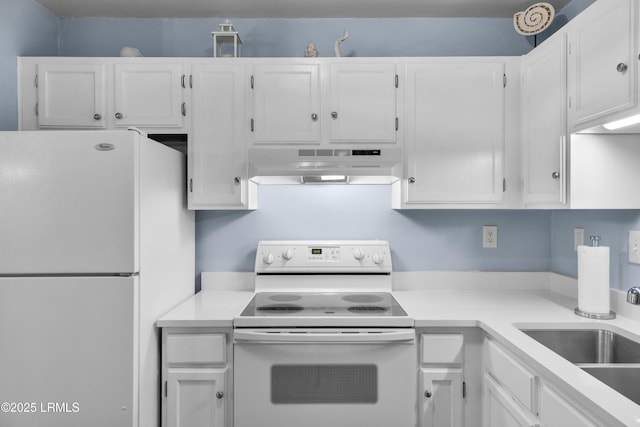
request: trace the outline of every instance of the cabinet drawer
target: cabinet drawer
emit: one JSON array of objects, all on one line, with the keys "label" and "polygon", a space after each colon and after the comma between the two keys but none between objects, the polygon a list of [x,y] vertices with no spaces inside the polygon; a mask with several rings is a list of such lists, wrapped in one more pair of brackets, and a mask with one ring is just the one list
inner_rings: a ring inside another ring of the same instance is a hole
[{"label": "cabinet drawer", "polygon": [[485,357],[486,357],[486,370],[500,383],[526,408],[533,413],[536,413],[535,399],[536,393],[536,376],[523,366],[514,358],[492,341],[487,341]]},{"label": "cabinet drawer", "polygon": [[463,345],[463,334],[423,334],[421,337],[421,362],[425,364],[462,364],[464,360]]},{"label": "cabinet drawer", "polygon": [[203,365],[226,364],[226,339],[224,334],[204,333],[200,334],[168,334],[166,341],[166,355],[168,366],[185,365]]}]

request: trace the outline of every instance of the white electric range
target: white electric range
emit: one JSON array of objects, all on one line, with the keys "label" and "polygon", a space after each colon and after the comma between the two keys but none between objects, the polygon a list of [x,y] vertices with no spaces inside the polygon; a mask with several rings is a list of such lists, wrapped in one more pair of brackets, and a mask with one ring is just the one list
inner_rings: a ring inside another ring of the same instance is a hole
[{"label": "white electric range", "polygon": [[262,241],[258,245],[255,267],[255,295],[247,306],[234,320],[234,426],[239,427],[291,427],[303,425],[307,427],[344,427],[356,425],[409,427],[415,425],[416,356],[414,322],[391,295],[391,254],[388,241]]}]

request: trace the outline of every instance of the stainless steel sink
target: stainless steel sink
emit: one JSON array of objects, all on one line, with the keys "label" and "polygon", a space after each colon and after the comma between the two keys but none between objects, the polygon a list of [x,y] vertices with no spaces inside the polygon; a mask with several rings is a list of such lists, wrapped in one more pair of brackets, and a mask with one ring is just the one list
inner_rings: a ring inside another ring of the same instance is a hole
[{"label": "stainless steel sink", "polygon": [[599,329],[579,330],[521,329],[524,333],[539,342],[629,399],[640,405],[640,343],[629,339],[613,332]]},{"label": "stainless steel sink", "polygon": [[566,330],[530,329],[523,332],[574,364],[599,364],[640,363],[640,343],[634,341],[610,331],[597,329],[583,330]]},{"label": "stainless steel sink", "polygon": [[627,366],[598,366],[582,367],[583,370],[609,386],[631,400],[640,405],[640,387],[637,385],[640,384],[640,367],[625,365]]}]

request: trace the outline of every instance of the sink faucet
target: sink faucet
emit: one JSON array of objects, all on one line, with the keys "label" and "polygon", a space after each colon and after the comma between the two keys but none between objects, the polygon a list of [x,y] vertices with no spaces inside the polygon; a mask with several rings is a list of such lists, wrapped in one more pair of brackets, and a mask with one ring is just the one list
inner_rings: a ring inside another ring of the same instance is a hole
[{"label": "sink faucet", "polygon": [[627,302],[634,305],[640,305],[640,287],[636,286],[630,288],[627,293]]}]

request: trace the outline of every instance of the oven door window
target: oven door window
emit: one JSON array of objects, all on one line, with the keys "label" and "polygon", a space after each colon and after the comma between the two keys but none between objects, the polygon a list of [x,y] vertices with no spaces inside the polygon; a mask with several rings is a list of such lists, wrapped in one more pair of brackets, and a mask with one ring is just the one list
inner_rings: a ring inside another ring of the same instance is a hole
[{"label": "oven door window", "polygon": [[271,366],[271,403],[276,404],[352,404],[356,403],[365,404],[375,404],[378,400],[378,377],[377,366],[372,364],[359,365],[322,364],[303,365],[295,364],[285,364]]}]

